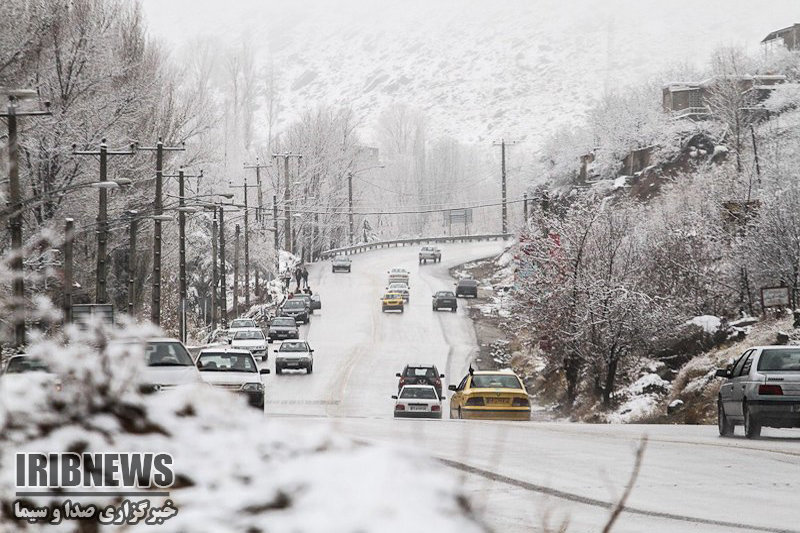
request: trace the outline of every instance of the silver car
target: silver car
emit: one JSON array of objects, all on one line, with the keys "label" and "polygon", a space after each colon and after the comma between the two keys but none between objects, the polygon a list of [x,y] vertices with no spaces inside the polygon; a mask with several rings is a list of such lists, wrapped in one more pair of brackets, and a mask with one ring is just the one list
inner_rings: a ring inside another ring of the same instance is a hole
[{"label": "silver car", "polygon": [[731,436],[737,424],[743,424],[746,438],[755,438],[760,435],[762,427],[791,428],[800,427],[800,346],[763,346],[752,348],[746,351],[734,362],[726,368],[717,370],[716,375],[726,379],[720,389],[718,400],[718,421],[720,436]]},{"label": "silver car", "polygon": [[313,372],[313,355],[314,351],[306,341],[284,341],[278,350],[275,350],[276,356],[275,362],[276,374],[282,374],[284,369],[305,369],[308,375]]}]

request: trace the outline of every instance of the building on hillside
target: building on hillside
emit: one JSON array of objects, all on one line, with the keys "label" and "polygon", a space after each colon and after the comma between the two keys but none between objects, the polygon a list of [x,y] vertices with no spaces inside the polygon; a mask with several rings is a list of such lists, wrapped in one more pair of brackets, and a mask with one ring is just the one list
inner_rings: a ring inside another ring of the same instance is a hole
[{"label": "building on hillside", "polygon": [[786,77],[782,75],[744,75],[740,76],[716,76],[700,82],[675,82],[666,84],[662,89],[662,104],[664,111],[671,114],[675,118],[687,118],[693,120],[698,120],[710,117],[712,112],[709,102],[716,88],[724,81],[732,81],[737,84],[742,94],[749,103],[748,110],[756,112],[762,109],[762,105],[776,85],[786,81]]},{"label": "building on hillside", "polygon": [[789,50],[800,50],[800,23],[795,23],[794,25],[769,33],[761,42],[765,49],[769,50],[777,46],[782,46]]}]

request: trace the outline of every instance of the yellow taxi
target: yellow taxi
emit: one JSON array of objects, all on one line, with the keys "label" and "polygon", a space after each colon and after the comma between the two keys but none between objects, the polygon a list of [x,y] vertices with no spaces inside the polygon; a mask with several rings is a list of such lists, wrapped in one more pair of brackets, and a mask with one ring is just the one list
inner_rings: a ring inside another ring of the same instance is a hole
[{"label": "yellow taxi", "polygon": [[530,420],[531,408],[528,393],[518,376],[511,371],[474,371],[470,368],[469,374],[463,378],[459,385],[450,385],[448,389],[455,392],[450,400],[450,418],[468,419],[515,420]]},{"label": "yellow taxi", "polygon": [[393,292],[388,292],[381,297],[382,309],[383,313],[388,310],[399,310],[401,313],[404,312],[404,299],[402,294]]}]

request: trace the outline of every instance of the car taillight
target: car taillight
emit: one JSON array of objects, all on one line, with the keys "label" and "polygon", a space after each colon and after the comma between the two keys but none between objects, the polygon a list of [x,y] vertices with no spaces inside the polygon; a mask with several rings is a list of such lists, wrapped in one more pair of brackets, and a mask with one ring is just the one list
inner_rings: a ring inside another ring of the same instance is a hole
[{"label": "car taillight", "polygon": [[405,406],[401,404],[397,404],[395,407],[395,410],[402,411],[406,410],[405,409]]},{"label": "car taillight", "polygon": [[431,407],[431,411],[436,412],[440,411],[441,409],[439,405],[434,405],[432,406]]},{"label": "car taillight", "polygon": [[466,405],[469,406],[484,406],[485,404],[484,399],[481,397],[472,397],[468,399],[467,398]]},{"label": "car taillight", "polygon": [[759,385],[758,392],[759,395],[777,395],[782,396],[783,392],[780,385],[768,385]]},{"label": "car taillight", "polygon": [[512,402],[512,406],[515,407],[530,407],[530,401],[526,398],[514,398]]}]

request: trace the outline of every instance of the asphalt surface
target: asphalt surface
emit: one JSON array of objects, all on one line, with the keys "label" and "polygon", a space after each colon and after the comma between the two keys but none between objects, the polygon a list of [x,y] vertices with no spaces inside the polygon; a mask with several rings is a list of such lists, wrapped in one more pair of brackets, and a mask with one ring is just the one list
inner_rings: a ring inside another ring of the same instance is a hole
[{"label": "asphalt surface", "polygon": [[[300,328],[315,350],[314,374],[308,375],[301,371],[267,376],[266,415],[286,418],[288,423],[329,425],[331,430],[368,442],[382,442],[431,455],[458,475],[459,482],[493,529],[505,532],[548,531],[568,519],[570,532],[601,531],[613,504],[622,492],[632,471],[636,449],[643,437],[648,437],[641,472],[614,532],[663,532],[800,531],[800,431],[764,429],[764,438],[752,442],[743,438],[739,427],[735,438],[721,440],[712,426],[590,425],[569,423],[465,421],[445,419],[438,421],[392,419],[396,374],[408,363],[433,363],[446,374],[445,385],[459,382],[479,347],[464,303],[456,313],[431,311],[431,293],[454,286],[447,269],[464,262],[497,254],[503,247],[499,242],[444,245],[442,264],[417,265],[416,248],[391,248],[353,256],[352,273],[331,273],[329,262],[312,266],[310,285],[322,297],[322,311],[316,311],[310,325]],[[404,313],[381,313],[379,299],[386,284],[387,270],[398,265],[411,271],[411,300]],[[267,364],[274,369],[274,353]]]}]

